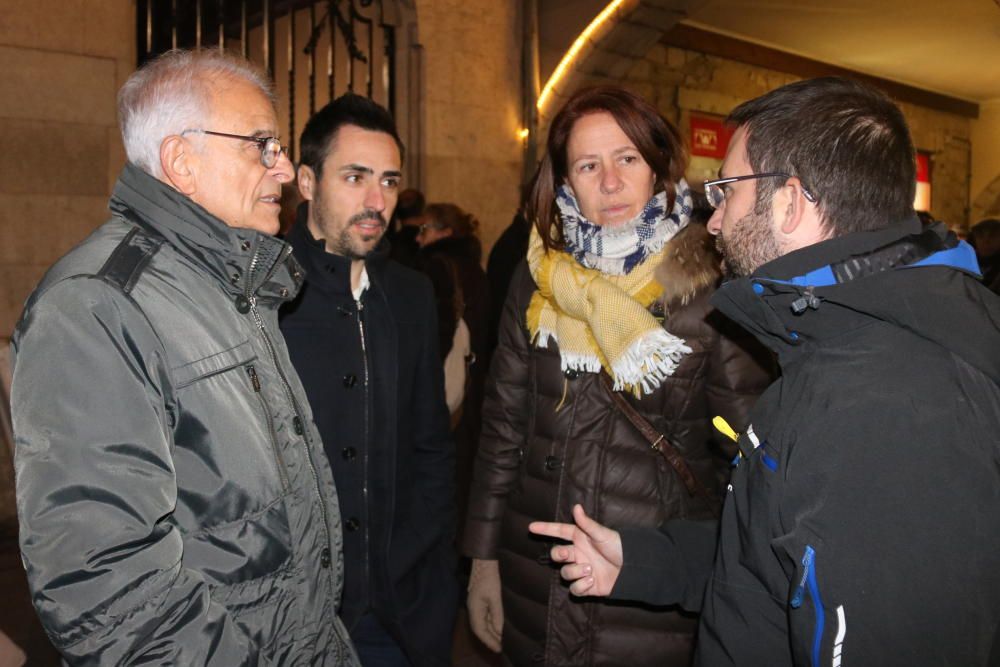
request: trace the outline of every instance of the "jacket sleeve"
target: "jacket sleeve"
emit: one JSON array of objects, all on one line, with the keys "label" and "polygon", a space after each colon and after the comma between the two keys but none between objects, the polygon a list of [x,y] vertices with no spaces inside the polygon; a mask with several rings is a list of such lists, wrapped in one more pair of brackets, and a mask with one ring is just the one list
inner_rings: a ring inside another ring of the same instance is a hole
[{"label": "jacket sleeve", "polygon": [[657,528],[647,527],[624,528],[619,530],[623,549],[623,567],[609,597],[620,600],[643,602],[654,605],[680,605],[683,609],[694,612],[700,611],[705,588],[712,571],[717,541],[718,522],[714,521],[671,520]]},{"label": "jacket sleeve", "polygon": [[95,278],[74,278],[57,283],[29,307],[14,336],[12,412],[16,443],[16,477],[21,551],[35,607],[50,638],[70,664],[260,665],[256,647],[212,595],[201,574],[184,568],[182,538],[171,519],[178,493],[172,457],[172,392],[161,344],[137,304],[112,287]]},{"label": "jacket sleeve", "polygon": [[525,324],[527,304],[524,297],[531,282],[526,263],[522,262],[512,281],[501,318],[498,345],[492,358],[482,411],[482,429],[475,462],[462,543],[463,553],[471,558],[496,559],[501,523],[506,507],[507,498],[516,479],[527,431],[531,407],[529,345]]}]

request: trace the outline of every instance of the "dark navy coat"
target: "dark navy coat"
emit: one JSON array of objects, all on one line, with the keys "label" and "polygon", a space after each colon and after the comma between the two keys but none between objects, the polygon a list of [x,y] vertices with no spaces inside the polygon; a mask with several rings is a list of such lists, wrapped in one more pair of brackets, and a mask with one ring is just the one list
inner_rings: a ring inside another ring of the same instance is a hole
[{"label": "dark navy coat", "polygon": [[350,289],[349,260],[325,251],[323,241],[314,239],[300,218],[287,238],[308,276],[300,296],[282,311],[280,326],[288,344],[291,359],[302,380],[338,486],[344,529],[345,587],[341,615],[349,629],[370,610],[395,637],[415,665],[449,665],[451,640],[458,596],[454,549],[454,446],[451,440],[438,345],[435,304],[431,286],[426,277],[389,259],[385,242],[365,260],[370,286],[356,303]]}]

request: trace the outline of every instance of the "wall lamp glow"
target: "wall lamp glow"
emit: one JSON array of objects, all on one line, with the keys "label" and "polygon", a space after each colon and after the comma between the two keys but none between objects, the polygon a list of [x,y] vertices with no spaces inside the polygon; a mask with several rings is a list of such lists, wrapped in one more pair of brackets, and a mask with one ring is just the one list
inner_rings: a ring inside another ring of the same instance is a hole
[{"label": "wall lamp glow", "polygon": [[530,131],[528,128],[522,128],[517,131],[517,136],[521,141],[525,141],[529,137]]},{"label": "wall lamp glow", "polygon": [[537,101],[536,108],[541,111],[555,86],[565,75],[592,34],[613,15],[616,11],[626,0],[612,0],[591,22],[580,34],[564,55],[544,86]]}]

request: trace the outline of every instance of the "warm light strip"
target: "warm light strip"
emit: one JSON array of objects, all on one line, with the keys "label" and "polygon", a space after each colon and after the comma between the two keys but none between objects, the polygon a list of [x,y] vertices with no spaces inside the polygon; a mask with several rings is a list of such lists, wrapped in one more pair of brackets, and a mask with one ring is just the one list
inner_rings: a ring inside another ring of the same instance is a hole
[{"label": "warm light strip", "polygon": [[590,37],[602,24],[608,20],[611,16],[626,0],[612,0],[593,20],[580,34],[565,54],[544,86],[536,104],[537,109],[541,111],[553,88],[563,77],[576,58],[578,54]]}]

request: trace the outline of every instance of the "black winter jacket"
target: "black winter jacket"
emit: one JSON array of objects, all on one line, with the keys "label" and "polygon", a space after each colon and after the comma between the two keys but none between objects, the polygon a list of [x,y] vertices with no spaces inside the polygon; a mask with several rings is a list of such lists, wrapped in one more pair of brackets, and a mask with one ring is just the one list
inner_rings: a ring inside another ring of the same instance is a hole
[{"label": "black winter jacket", "polygon": [[696,609],[707,581],[699,639],[699,664],[712,667],[724,665],[958,665],[972,667],[1000,664],[1000,345],[1000,299],[977,282],[974,252],[938,226],[922,233],[917,219],[890,228],[840,237],[791,253],[762,267],[753,277],[726,284],[715,297],[718,306],[778,352],[783,376],[762,395],[739,442],[742,453],[725,505],[714,571],[699,565],[716,544],[713,526],[671,521],[660,534],[623,530],[625,566],[612,595],[661,603],[681,601]]},{"label": "black winter jacket", "polygon": [[314,239],[300,218],[287,237],[309,275],[299,297],[281,312],[281,327],[313,409],[338,486],[344,525],[345,588],[342,615],[349,628],[367,611],[373,611],[401,645],[412,663],[419,666],[449,664],[452,633],[458,598],[454,546],[454,454],[443,390],[443,372],[438,350],[434,298],[427,278],[389,259],[385,242],[365,260],[371,286],[362,295],[360,309],[350,290],[350,260],[325,251],[323,240]]},{"label": "black winter jacket", "polygon": [[278,304],[295,294],[303,276],[286,243],[257,231],[231,228],[182,195],[132,165],[125,166],[111,198],[113,218],[63,258],[48,273],[29,300],[12,342],[15,353],[12,395],[21,550],[38,615],[54,644],[72,665],[357,665],[346,631],[336,616],[342,581],[340,521],[335,487],[303,392],[276,324]]},{"label": "black winter jacket", "polygon": [[[560,354],[554,342],[544,349],[530,342],[524,317],[536,286],[523,262],[511,285],[486,390],[481,437],[463,542],[467,556],[499,560],[504,606],[503,652],[514,665],[605,666],[688,665],[695,621],[677,610],[572,597],[549,558],[551,544],[527,532],[530,520],[571,521],[572,506],[578,502],[597,520],[615,525],[655,526],[671,518],[709,516],[718,506],[707,507],[700,497],[690,495],[677,474],[619,411],[596,373],[562,372]],[[710,419],[719,414],[739,428],[759,392],[771,381],[769,357],[763,349],[763,364],[739,343],[740,331],[715,313],[708,302],[718,276],[718,261],[705,227],[691,224],[671,240],[661,274],[670,308],[663,325],[693,348],[661,386],[643,398],[625,397],[657,430],[671,440],[706,488],[718,488],[716,464],[721,455]]]}]

